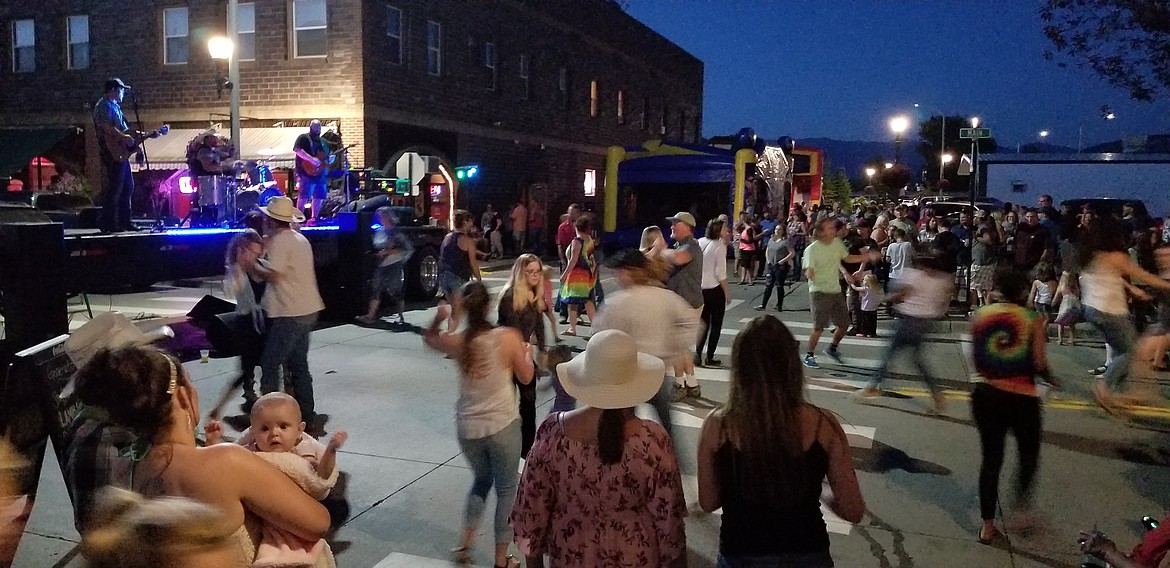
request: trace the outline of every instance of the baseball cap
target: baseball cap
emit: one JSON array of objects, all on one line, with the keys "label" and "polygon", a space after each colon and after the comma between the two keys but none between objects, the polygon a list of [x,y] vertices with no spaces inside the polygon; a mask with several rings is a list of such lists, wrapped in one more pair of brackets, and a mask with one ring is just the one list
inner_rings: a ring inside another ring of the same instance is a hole
[{"label": "baseball cap", "polygon": [[682,211],[677,213],[673,216],[667,218],[668,221],[675,222],[680,221],[688,225],[693,228],[697,226],[694,216],[688,212]]},{"label": "baseball cap", "polygon": [[104,87],[104,91],[108,91],[114,88],[132,89],[131,87],[123,82],[120,78],[109,78],[105,83]]}]

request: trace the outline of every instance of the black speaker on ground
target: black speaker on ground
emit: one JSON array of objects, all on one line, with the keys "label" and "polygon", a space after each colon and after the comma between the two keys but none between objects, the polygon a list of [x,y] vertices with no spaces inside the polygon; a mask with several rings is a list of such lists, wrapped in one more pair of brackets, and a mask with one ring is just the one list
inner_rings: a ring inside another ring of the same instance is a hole
[{"label": "black speaker on ground", "polygon": [[100,229],[102,206],[89,206],[83,207],[79,210],[79,217],[78,226],[82,229]]},{"label": "black speaker on ground", "polygon": [[19,223],[50,223],[51,219],[40,211],[25,203],[8,203],[0,202],[0,224]]},{"label": "black speaker on ground", "polygon": [[236,305],[229,301],[209,295],[205,295],[186,315],[193,320],[193,323],[202,327],[220,314],[234,312]]},{"label": "black speaker on ground", "polygon": [[[0,220],[0,298],[4,312],[6,341],[17,351],[68,332],[66,281],[66,254],[64,244],[63,226],[57,223],[7,222]],[[13,214],[18,208],[0,207],[0,219],[24,215],[29,211],[44,216],[30,208]]]}]

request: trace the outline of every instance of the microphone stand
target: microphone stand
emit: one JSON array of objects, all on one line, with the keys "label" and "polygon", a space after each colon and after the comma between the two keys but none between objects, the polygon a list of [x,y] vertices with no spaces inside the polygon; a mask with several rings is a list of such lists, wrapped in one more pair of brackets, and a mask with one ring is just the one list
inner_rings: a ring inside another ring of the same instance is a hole
[{"label": "microphone stand", "polygon": [[[129,92],[131,104],[134,113],[137,130],[137,136],[142,136],[145,131],[141,118],[139,102],[136,94],[136,90],[130,88]],[[136,160],[141,167],[148,171],[150,168],[149,157],[144,143],[140,142],[136,154]],[[162,225],[161,214],[157,201],[153,195],[155,189],[152,193],[151,205],[154,212],[156,229]],[[131,201],[134,195],[131,195]]]}]

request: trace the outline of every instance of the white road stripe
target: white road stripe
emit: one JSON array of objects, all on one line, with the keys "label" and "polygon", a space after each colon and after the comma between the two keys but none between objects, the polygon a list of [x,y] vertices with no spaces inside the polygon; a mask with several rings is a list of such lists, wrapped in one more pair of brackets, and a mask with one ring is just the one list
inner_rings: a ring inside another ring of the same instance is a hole
[{"label": "white road stripe", "polygon": [[442,560],[417,556],[395,552],[386,557],[373,566],[373,568],[449,568],[456,565],[452,560]]}]

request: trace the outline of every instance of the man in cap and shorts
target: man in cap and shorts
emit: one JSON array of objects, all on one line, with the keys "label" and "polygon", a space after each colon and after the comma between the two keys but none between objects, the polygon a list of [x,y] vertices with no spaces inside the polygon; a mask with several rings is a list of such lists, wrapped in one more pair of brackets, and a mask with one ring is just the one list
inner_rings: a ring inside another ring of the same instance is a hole
[{"label": "man in cap and shorts", "polygon": [[[667,288],[682,297],[695,312],[695,316],[699,317],[703,308],[702,280],[703,250],[694,237],[695,218],[691,213],[683,211],[667,219],[670,223],[671,237],[675,242],[674,248],[661,252],[670,269],[667,281]],[[694,370],[699,358],[696,354],[693,360],[690,356],[681,356],[675,366],[676,400],[687,397],[696,398],[701,397],[701,391]],[[692,343],[698,338],[690,337]]]},{"label": "man in cap and shorts", "polygon": [[809,284],[810,296],[810,308],[815,322],[810,334],[808,351],[803,361],[806,367],[815,368],[819,366],[815,357],[815,350],[824,329],[831,323],[836,326],[830,346],[825,350],[825,354],[834,359],[837,363],[843,363],[838,351],[838,346],[845,334],[850,323],[846,299],[839,282],[840,277],[843,273],[842,263],[859,263],[878,260],[881,254],[872,250],[859,254],[851,255],[837,233],[845,224],[832,217],[819,221],[814,230],[815,240],[806,247],[803,258],[803,264]]}]

